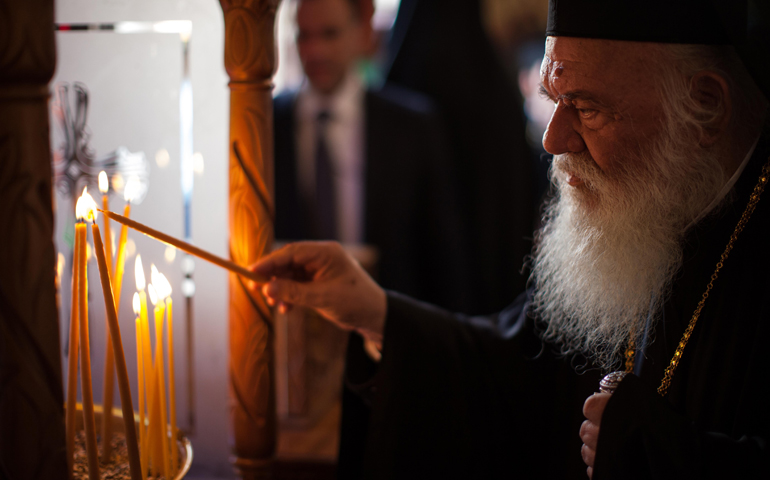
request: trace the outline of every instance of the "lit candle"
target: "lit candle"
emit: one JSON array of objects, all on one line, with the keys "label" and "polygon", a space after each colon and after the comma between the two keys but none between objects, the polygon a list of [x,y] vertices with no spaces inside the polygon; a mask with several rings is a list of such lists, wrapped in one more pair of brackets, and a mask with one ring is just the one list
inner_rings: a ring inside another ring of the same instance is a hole
[{"label": "lit candle", "polygon": [[145,390],[146,394],[146,407],[147,423],[145,427],[145,437],[142,454],[142,463],[145,470],[148,470],[150,463],[150,452],[152,451],[153,421],[154,416],[153,409],[155,401],[154,375],[151,357],[151,347],[149,335],[149,329],[146,314],[146,307],[145,305],[144,315],[140,316],[141,334],[143,362]]},{"label": "lit candle", "polygon": [[155,415],[154,405],[156,401],[155,396],[155,373],[152,364],[152,349],[150,345],[150,330],[147,319],[147,295],[144,290],[146,285],[142,263],[142,255],[137,255],[134,269],[136,277],[136,288],[139,292],[139,301],[142,341],[142,349],[145,391],[147,396],[147,423],[146,432],[142,454],[142,464],[146,471],[150,466],[150,453],[154,448],[155,425],[158,421],[154,421]]},{"label": "lit candle", "polygon": [[[149,411],[149,433],[150,465],[154,476],[160,476],[162,467],[162,425],[160,421],[160,412],[157,381],[157,363],[151,359],[152,367],[148,381],[148,388],[151,393]],[[144,323],[146,342],[149,350],[150,347],[150,336],[149,323],[147,317],[144,317]],[[154,287],[150,284],[148,288],[151,303],[155,304],[157,302],[156,293]]]},{"label": "lit candle", "polygon": [[[161,475],[162,465],[162,433],[160,419],[160,412],[157,383],[157,370],[155,365],[151,364],[149,377],[146,381],[149,394],[149,399],[148,416],[149,420],[148,431],[148,444],[149,466],[153,476],[157,477]],[[146,344],[150,349],[150,336],[149,327],[146,317],[143,321],[144,335],[146,340]]]},{"label": "lit candle", "polygon": [[169,386],[169,421],[171,432],[171,463],[172,473],[176,473],[178,466],[178,452],[175,444],[177,436],[177,430],[175,400],[175,374],[174,363],[173,330],[172,301],[171,297],[172,288],[166,277],[162,273],[158,273],[158,278],[159,294],[166,299],[167,342],[168,358]]},{"label": "lit candle", "polygon": [[[111,458],[112,418],[115,370],[114,363],[114,352],[110,338],[110,329],[106,327],[105,334],[106,351],[104,371],[103,394],[102,449],[102,455],[106,462]],[[104,231],[105,239],[104,248],[107,261],[109,278],[114,279],[113,262],[110,222],[108,217],[104,215]],[[99,189],[102,194],[102,205],[105,210],[109,209],[109,183],[107,175],[105,171],[101,171],[98,176],[98,183]]]},{"label": "lit candle", "polygon": [[134,414],[125,358],[109,274],[107,262],[104,252],[104,247],[96,219],[96,204],[90,196],[84,193],[83,197],[91,200],[88,207],[93,209],[88,213],[92,222],[92,230],[94,241],[94,248],[97,258],[111,341],[115,355],[115,365],[117,372],[118,385],[124,422],[124,430],[125,434],[132,480],[142,480],[140,458],[134,420]]},{"label": "lit candle", "polygon": [[152,353],[147,310],[147,297],[145,292],[146,282],[141,259],[141,255],[137,255],[135,262],[135,271],[136,287],[139,292],[140,304],[140,315],[142,332],[142,348],[145,388],[147,399],[147,425],[144,449],[142,453],[142,463],[146,470],[153,466],[153,472],[159,473],[159,469],[154,468],[159,462],[155,458],[155,427],[158,422],[154,420],[159,413],[154,412],[157,401],[155,391],[155,375],[151,357]]},{"label": "lit candle", "polygon": [[137,361],[137,386],[138,394],[140,423],[139,427],[140,459],[143,480],[146,480],[146,465],[143,453],[146,448],[145,444],[146,440],[145,425],[145,411],[144,382],[142,340],[141,309],[141,302],[137,291],[134,295],[132,304],[134,313],[136,317],[135,321],[136,335]]},{"label": "lit candle", "polygon": [[[128,228],[126,225],[121,225],[121,230],[118,245],[118,253],[116,259],[114,283],[115,285],[115,301],[116,305],[120,306],[120,301],[122,289],[122,281],[125,264],[126,251]],[[124,210],[124,217],[129,218],[131,207],[131,202],[135,197],[139,182],[138,177],[130,177],[127,182],[124,188],[124,198],[126,202]]]},{"label": "lit candle", "polygon": [[[114,278],[114,271],[112,265],[113,259],[110,223],[109,218],[105,216],[104,219],[104,238],[105,254],[108,261],[108,270],[110,278]],[[101,171],[98,176],[98,183],[99,189],[102,194],[102,205],[104,210],[109,210],[109,198],[108,194],[109,190],[109,181],[105,171]]]},{"label": "lit candle", "polygon": [[[67,456],[69,468],[71,472],[74,464],[75,415],[76,413],[77,387],[77,376],[79,341],[78,343],[79,329],[78,307],[79,299],[79,278],[80,252],[81,248],[80,241],[80,236],[76,227],[75,242],[73,252],[73,264],[71,312],[69,338],[68,375],[66,418],[66,440]],[[82,229],[85,231],[85,224]]]},{"label": "lit candle", "polygon": [[[167,428],[165,380],[165,363],[163,360],[163,333],[164,305],[161,297],[157,292],[152,283],[148,287],[151,300],[154,306],[156,339],[155,364],[156,373],[158,404],[160,411],[160,415],[159,419],[160,423],[161,439],[160,443],[162,450],[163,471],[166,478],[170,478],[170,465]],[[158,271],[154,264],[151,264],[151,275],[154,283],[158,282]]]},{"label": "lit candle", "polygon": [[172,471],[175,475],[178,470],[178,451],[176,444],[178,433],[176,414],[175,377],[173,338],[172,305],[172,301],[170,291],[166,301],[167,321],[168,351],[169,365],[169,407],[170,415],[171,437]]},{"label": "lit candle", "polygon": [[78,258],[78,302],[81,366],[81,392],[83,403],[84,426],[86,441],[86,448],[90,480],[96,480],[100,478],[94,413],[91,370],[88,320],[87,289],[87,258],[86,254],[87,234],[85,222],[94,220],[94,214],[88,204],[88,199],[93,200],[84,187],[83,195],[76,202],[76,216],[78,220],[76,227],[76,243],[79,247]]}]

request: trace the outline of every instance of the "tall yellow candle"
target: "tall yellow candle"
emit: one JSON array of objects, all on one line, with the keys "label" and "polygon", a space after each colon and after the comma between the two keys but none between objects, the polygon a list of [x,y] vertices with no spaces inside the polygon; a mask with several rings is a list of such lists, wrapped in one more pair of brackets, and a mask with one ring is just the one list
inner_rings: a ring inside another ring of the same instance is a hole
[{"label": "tall yellow candle", "polygon": [[[111,458],[112,419],[113,411],[115,367],[114,364],[114,351],[110,337],[110,330],[107,326],[105,329],[105,339],[106,351],[104,369],[103,394],[102,400],[103,406],[102,437],[102,455],[106,462]],[[104,216],[105,241],[104,246],[104,252],[107,262],[107,271],[110,279],[114,278],[112,245],[110,223],[108,217]],[[109,182],[105,171],[100,171],[98,178],[99,189],[102,194],[102,203],[104,210],[109,209]]]},{"label": "tall yellow candle", "polygon": [[157,365],[153,365],[152,375],[153,401],[151,406],[150,419],[150,464],[154,476],[160,476],[163,472],[164,465],[163,460],[164,457],[163,452],[163,426],[161,422],[161,412],[158,391],[159,393],[157,378]]},{"label": "tall yellow candle", "polygon": [[138,291],[133,298],[133,309],[136,316],[135,322],[136,334],[137,364],[137,385],[139,408],[139,415],[140,419],[139,430],[140,460],[142,468],[142,479],[146,480],[146,464],[143,453],[146,448],[145,413],[145,394],[143,365],[141,307],[141,303]]},{"label": "tall yellow candle", "polygon": [[[140,315],[145,323],[147,320],[147,301],[145,292],[146,282],[142,264],[141,255],[137,254],[135,261],[135,279],[137,291],[139,293],[140,303]],[[149,355],[149,351],[144,353]]]},{"label": "tall yellow candle", "polygon": [[[108,263],[108,270],[110,278],[114,278],[113,261],[112,242],[109,217],[104,216],[104,246],[104,250]],[[105,171],[101,171],[98,176],[98,183],[99,189],[102,194],[102,201],[103,209],[108,210],[109,208],[109,198],[108,194],[109,190],[109,181]]]},{"label": "tall yellow candle", "polygon": [[169,382],[168,387],[169,397],[168,395],[169,424],[171,432],[171,460],[170,460],[172,471],[175,473],[177,469],[178,453],[175,445],[177,434],[175,399],[175,380],[173,338],[173,327],[172,302],[171,298],[172,288],[166,277],[155,269],[153,272],[154,277],[153,282],[160,297],[166,299],[167,342]]},{"label": "tall yellow candle", "polygon": [[[114,279],[115,291],[115,299],[116,305],[120,305],[120,302],[122,290],[122,282],[125,265],[126,247],[128,231],[128,227],[122,224],[119,238],[117,255],[115,261],[115,275]],[[124,216],[128,217],[130,214],[130,203],[126,203],[124,211]]]},{"label": "tall yellow candle", "polygon": [[105,337],[106,347],[104,373],[103,392],[103,410],[102,433],[102,451],[103,457],[107,462],[110,458],[112,449],[111,445],[113,418],[114,392],[115,366],[115,354],[110,335],[110,330],[108,326],[105,332]]},{"label": "tall yellow candle", "polygon": [[75,420],[76,414],[78,363],[79,337],[79,320],[78,316],[79,290],[79,270],[80,258],[79,253],[81,249],[80,242],[80,237],[76,232],[73,254],[73,265],[71,311],[69,338],[69,346],[67,388],[66,425],[66,445],[69,470],[72,471],[74,460]]},{"label": "tall yellow candle", "polygon": [[140,297],[143,310],[140,318],[142,331],[142,348],[145,388],[147,399],[147,406],[146,404],[148,418],[147,433],[145,440],[145,450],[142,457],[145,468],[149,468],[150,453],[154,445],[152,440],[155,414],[153,410],[156,400],[155,376],[151,356],[151,348],[149,327],[147,315],[146,298],[146,294],[142,290]]},{"label": "tall yellow candle", "polygon": [[178,470],[178,451],[176,444],[178,433],[176,414],[175,377],[173,339],[173,333],[172,300],[170,295],[166,298],[168,355],[169,371],[169,420],[171,431],[171,463],[172,473],[176,474]]},{"label": "tall yellow candle", "polygon": [[[121,225],[120,235],[118,245],[118,252],[115,261],[114,275],[115,295],[115,301],[116,305],[120,306],[120,301],[122,289],[122,280],[124,272],[128,229],[127,225]],[[131,202],[136,196],[140,187],[140,181],[137,177],[133,176],[128,179],[124,188],[124,199],[126,203],[124,210],[124,217],[129,218],[131,207]]]},{"label": "tall yellow candle", "polygon": [[98,480],[100,477],[95,424],[92,387],[90,353],[87,294],[87,256],[86,252],[87,236],[85,221],[94,218],[84,197],[89,196],[84,188],[84,193],[78,200],[76,206],[76,215],[79,221],[76,225],[76,242],[80,248],[78,255],[78,302],[80,345],[81,381],[81,393],[83,406],[84,426],[86,441],[86,448],[90,480]]},{"label": "tall yellow candle", "polygon": [[[163,357],[163,332],[164,306],[162,300],[157,294],[151,283],[148,287],[151,300],[154,305],[156,340],[155,362],[157,397],[160,410],[160,418],[161,438],[160,443],[162,450],[163,471],[166,478],[170,478],[170,465],[167,430],[165,383],[165,367]],[[150,265],[153,270],[153,274],[157,272],[154,265]]]},{"label": "tall yellow candle", "polygon": [[[148,391],[151,392],[148,409],[149,423],[148,430],[149,438],[148,443],[150,459],[150,465],[153,476],[161,476],[163,460],[162,445],[162,428],[160,420],[160,410],[158,393],[157,370],[157,362],[151,358],[150,363],[151,367],[147,381],[148,385]],[[145,332],[144,331],[148,352],[151,351],[149,322],[146,315],[143,319]],[[148,285],[151,303],[157,303],[156,293],[152,285]]]},{"label": "tall yellow candle", "polygon": [[132,480],[142,480],[140,459],[134,420],[134,413],[125,359],[109,273],[103,245],[98,225],[95,221],[96,213],[96,204],[90,196],[84,193],[83,197],[87,197],[91,200],[89,206],[92,210],[89,216],[93,220],[92,229],[94,240],[94,248],[97,258],[111,341],[115,355],[115,364],[124,423],[124,432],[126,439],[131,476]]},{"label": "tall yellow candle", "polygon": [[[141,259],[141,255],[137,255],[135,262],[135,275],[136,287],[139,293],[143,364],[144,374],[145,389],[147,400],[147,414],[148,424],[146,430],[145,441],[142,452],[142,463],[146,471],[151,467],[151,453],[154,448],[154,424],[158,422],[153,420],[155,419],[154,406],[156,402],[155,387],[155,376],[151,358],[152,352],[151,348],[147,309],[147,300],[145,290],[146,282]],[[153,472],[159,472],[159,470],[153,470]]]},{"label": "tall yellow candle", "polygon": [[145,471],[149,471],[152,433],[152,407],[154,400],[153,378],[151,361],[150,344],[148,336],[148,329],[146,317],[140,317],[140,321],[142,348],[144,376],[143,376],[146,399],[146,415],[145,436],[142,453],[142,463]]}]

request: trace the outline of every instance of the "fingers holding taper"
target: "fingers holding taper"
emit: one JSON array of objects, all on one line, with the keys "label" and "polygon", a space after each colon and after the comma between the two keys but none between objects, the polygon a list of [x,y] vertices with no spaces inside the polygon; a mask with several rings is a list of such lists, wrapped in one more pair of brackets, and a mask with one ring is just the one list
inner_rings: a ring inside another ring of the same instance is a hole
[{"label": "fingers holding taper", "polygon": [[269,304],[278,306],[279,310],[287,311],[293,304],[314,309],[326,318],[346,330],[354,329],[375,341],[381,341],[385,318],[386,294],[360,266],[337,242],[301,242],[288,245],[259,260],[251,270],[272,279],[260,288]]}]

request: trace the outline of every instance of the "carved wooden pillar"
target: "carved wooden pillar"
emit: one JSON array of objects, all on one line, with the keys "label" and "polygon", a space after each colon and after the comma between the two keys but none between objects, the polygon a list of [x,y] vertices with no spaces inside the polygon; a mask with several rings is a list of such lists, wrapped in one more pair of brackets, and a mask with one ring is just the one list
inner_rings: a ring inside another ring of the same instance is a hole
[{"label": "carved wooden pillar", "polygon": [[67,464],[65,450],[63,396],[55,283],[56,258],[53,237],[52,175],[47,104],[49,96],[48,84],[54,72],[55,56],[53,21],[53,0],[0,0],[0,380],[0,463],[3,473],[14,479],[67,479]]},{"label": "carved wooden pillar", "polygon": [[[270,250],[273,240],[273,154],[272,79],[275,68],[274,21],[279,0],[220,0],[225,19],[225,66],[230,79],[230,195],[229,199],[230,251],[233,260],[242,265],[249,265]],[[271,312],[261,295],[250,293],[240,277],[230,274],[230,403],[234,466],[243,479],[267,478],[271,476],[277,431],[273,354],[274,334]]]}]

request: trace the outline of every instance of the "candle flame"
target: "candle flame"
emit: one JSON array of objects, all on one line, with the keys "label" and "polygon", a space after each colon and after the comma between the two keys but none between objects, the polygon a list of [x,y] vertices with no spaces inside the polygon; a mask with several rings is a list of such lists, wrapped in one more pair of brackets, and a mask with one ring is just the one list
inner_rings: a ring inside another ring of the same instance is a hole
[{"label": "candle flame", "polygon": [[160,298],[161,299],[165,299],[171,296],[172,290],[170,283],[165,276],[161,273],[159,273],[157,279],[157,283],[155,283],[157,292]]},{"label": "candle flame", "polygon": [[139,316],[141,312],[141,302],[140,297],[138,292],[134,293],[132,304],[133,302],[133,310],[136,316]]},{"label": "candle flame", "polygon": [[109,183],[107,175],[105,171],[101,171],[98,176],[98,183],[99,189],[102,194],[106,194],[109,190]]},{"label": "candle flame", "polygon": [[140,179],[136,176],[130,176],[127,181],[124,188],[124,198],[126,202],[131,202],[138,197],[141,189]]},{"label": "candle flame", "polygon": [[142,266],[141,255],[137,254],[135,262],[135,270],[136,286],[138,291],[144,290],[146,283],[146,281]]},{"label": "candle flame", "polygon": [[158,295],[155,288],[154,288],[153,284],[148,284],[148,290],[151,302],[153,306],[157,304],[159,300]]},{"label": "candle flame", "polygon": [[76,204],[76,219],[92,222],[95,222],[97,214],[97,206],[92,196],[87,191],[87,187],[84,187],[83,193],[79,198]]}]

